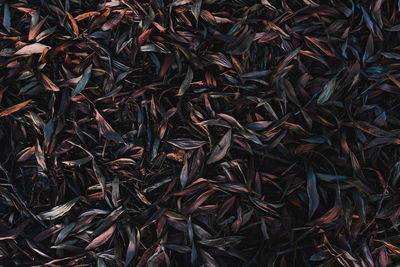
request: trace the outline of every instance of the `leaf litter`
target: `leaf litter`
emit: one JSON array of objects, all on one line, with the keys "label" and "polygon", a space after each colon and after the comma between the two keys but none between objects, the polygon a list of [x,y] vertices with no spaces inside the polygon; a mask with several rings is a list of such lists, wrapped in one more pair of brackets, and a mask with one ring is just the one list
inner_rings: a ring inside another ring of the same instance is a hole
[{"label": "leaf litter", "polygon": [[0,1],[0,254],[0,262],[6,266],[72,265],[77,266],[321,266],[393,266],[400,261],[398,234],[400,207],[399,115],[400,59],[398,1],[252,1],[202,0],[148,1],[68,1]]}]

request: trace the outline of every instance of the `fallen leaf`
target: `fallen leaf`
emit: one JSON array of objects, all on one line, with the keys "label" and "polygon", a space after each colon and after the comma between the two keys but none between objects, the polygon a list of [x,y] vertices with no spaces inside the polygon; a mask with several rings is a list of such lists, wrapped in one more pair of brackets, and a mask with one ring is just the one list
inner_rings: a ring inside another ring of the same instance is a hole
[{"label": "fallen leaf", "polygon": [[29,104],[29,103],[33,101],[31,99],[23,102],[10,107],[0,112],[0,117],[4,117],[9,115],[20,110]]},{"label": "fallen leaf", "polygon": [[101,135],[102,135],[107,139],[111,140],[118,143],[123,143],[124,141],[120,135],[116,132],[115,131],[101,115],[96,109],[95,111],[96,115],[95,116],[98,126],[99,131]]},{"label": "fallen leaf", "polygon": [[86,246],[85,250],[90,250],[98,247],[102,245],[108,241],[108,240],[113,234],[116,228],[116,225],[114,224],[103,233],[94,239]]},{"label": "fallen leaf", "polygon": [[5,2],[3,9],[4,7],[3,18],[3,25],[5,29],[9,32],[10,32],[11,28],[11,18],[10,14],[9,5],[6,3]]},{"label": "fallen leaf", "polygon": [[184,95],[187,90],[190,86],[191,83],[193,79],[193,72],[190,66],[188,66],[187,72],[184,80],[181,85],[179,89],[179,91],[177,96],[181,96]]},{"label": "fallen leaf", "polygon": [[81,79],[80,79],[73,92],[71,96],[71,98],[75,97],[77,95],[81,92],[82,92],[89,80],[91,76],[92,69],[92,65],[90,65],[90,66],[86,68]]},{"label": "fallen leaf", "polygon": [[226,154],[227,153],[231,143],[232,130],[230,129],[223,137],[219,142],[214,148],[211,153],[209,157],[208,156],[207,164],[211,164],[216,162],[222,159]]},{"label": "fallen leaf", "polygon": [[310,167],[308,171],[307,178],[307,192],[309,200],[308,203],[308,208],[309,206],[308,213],[308,218],[310,219],[313,215],[317,209],[319,205],[320,198],[317,190],[316,177],[314,173],[312,168]]},{"label": "fallen leaf", "polygon": [[33,44],[27,45],[15,52],[15,55],[27,55],[38,54],[42,54],[43,52],[46,48],[50,49],[52,47],[39,43],[35,43]]},{"label": "fallen leaf", "polygon": [[59,87],[54,84],[46,75],[42,73],[41,76],[42,76],[43,84],[46,89],[50,91],[60,91]]},{"label": "fallen leaf", "polygon": [[43,212],[36,216],[42,220],[54,220],[60,217],[69,212],[71,208],[75,205],[80,198],[81,197],[77,197],[64,204],[57,206],[53,207],[51,210],[44,212]]}]

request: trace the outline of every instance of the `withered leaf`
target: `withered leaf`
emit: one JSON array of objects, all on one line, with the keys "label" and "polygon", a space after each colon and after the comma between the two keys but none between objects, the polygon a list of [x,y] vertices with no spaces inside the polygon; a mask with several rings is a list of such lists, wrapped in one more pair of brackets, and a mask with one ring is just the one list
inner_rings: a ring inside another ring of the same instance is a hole
[{"label": "withered leaf", "polygon": [[209,54],[205,56],[205,60],[206,59],[212,63],[219,65],[223,67],[231,69],[232,68],[232,64],[230,60],[222,53],[217,53],[215,54]]},{"label": "withered leaf", "polygon": [[44,212],[43,212],[37,215],[41,220],[54,220],[60,217],[69,212],[71,208],[75,205],[80,198],[81,197],[77,197],[61,205],[53,207],[53,208],[48,211]]},{"label": "withered leaf", "polygon": [[169,140],[167,142],[179,148],[186,150],[196,149],[199,148],[207,143],[206,141],[194,140],[193,140],[189,138],[177,138]]},{"label": "withered leaf", "polygon": [[243,239],[243,237],[239,236],[231,236],[227,237],[224,237],[212,239],[204,240],[200,240],[197,242],[206,246],[213,247],[223,247],[229,245],[229,244],[237,242]]},{"label": "withered leaf", "polygon": [[140,238],[140,231],[139,233],[138,231],[136,235],[136,230],[133,227],[132,229],[130,238],[129,243],[126,254],[124,267],[128,266],[132,260],[133,260],[136,255],[138,246],[137,248],[137,246]]},{"label": "withered leaf", "polygon": [[39,165],[43,170],[47,170],[47,168],[45,160],[45,156],[42,148],[39,142],[39,140],[36,140],[35,153],[36,159]]},{"label": "withered leaf", "polygon": [[3,25],[5,29],[9,32],[10,32],[11,28],[11,18],[9,6],[6,2],[3,7],[4,8],[3,17]]},{"label": "withered leaf", "polygon": [[70,21],[73,28],[73,30],[76,36],[80,35],[79,34],[79,29],[76,21],[70,13],[66,11],[66,13]]},{"label": "withered leaf", "polygon": [[317,100],[317,103],[321,105],[328,101],[334,92],[336,85],[336,77],[335,77],[331,79],[323,86],[322,91]]},{"label": "withered leaf", "polygon": [[249,33],[239,45],[232,50],[226,52],[234,55],[241,55],[249,50],[249,49],[255,38],[256,34],[254,33]]},{"label": "withered leaf", "polygon": [[200,14],[202,2],[202,0],[194,0],[194,2],[191,9],[192,13],[195,18],[197,22]]},{"label": "withered leaf", "polygon": [[202,249],[200,249],[200,253],[202,257],[203,261],[205,267],[218,267],[220,266],[214,258],[206,251]]},{"label": "withered leaf", "polygon": [[331,182],[331,181],[340,180],[345,180],[350,178],[351,177],[340,175],[333,175],[320,173],[316,173],[316,176],[320,179],[324,181]]},{"label": "withered leaf", "polygon": [[[28,37],[28,40],[31,41],[39,34],[41,28],[45,22],[47,18],[45,18],[37,24],[32,28],[30,29]],[[37,41],[39,41],[38,39]]]},{"label": "withered leaf", "polygon": [[116,228],[116,225],[114,224],[103,233],[94,239],[87,245],[85,249],[88,250],[90,250],[98,247],[102,245],[108,241],[108,240],[113,234]]},{"label": "withered leaf", "polygon": [[119,143],[123,143],[124,141],[120,135],[115,131],[101,115],[96,109],[95,111],[96,115],[95,116],[100,134],[104,136],[106,138],[115,142]]},{"label": "withered leaf", "polygon": [[92,158],[92,162],[93,170],[98,181],[101,187],[103,195],[105,194],[105,187],[106,179],[96,162],[94,158]]},{"label": "withered leaf", "polygon": [[319,205],[320,197],[319,199],[319,194],[317,190],[317,184],[316,177],[312,168],[310,167],[308,171],[307,178],[307,192],[309,200],[308,203],[308,208],[309,206],[308,213],[308,217],[311,218],[317,209]]},{"label": "withered leaf", "polygon": [[211,164],[216,162],[220,160],[225,157],[225,156],[228,151],[231,144],[232,131],[233,130],[229,129],[219,142],[213,149],[207,160],[207,164]]},{"label": "withered leaf", "polygon": [[56,239],[55,244],[56,245],[60,244],[68,235],[73,229],[77,223],[73,222],[64,227],[58,235]]},{"label": "withered leaf", "polygon": [[92,69],[92,65],[90,65],[90,66],[86,68],[81,79],[80,79],[73,92],[71,96],[71,98],[75,97],[77,95],[81,92],[82,92],[89,80],[91,76]]},{"label": "withered leaf", "polygon": [[52,47],[39,43],[35,43],[33,44],[27,45],[15,52],[15,55],[24,55],[41,54],[45,49],[49,49]]},{"label": "withered leaf", "polygon": [[187,88],[188,90],[193,79],[193,72],[190,66],[188,66],[187,72],[185,78],[182,83],[179,89],[178,96],[180,96],[184,95],[187,90]]},{"label": "withered leaf", "polygon": [[184,164],[181,170],[180,177],[180,179],[182,187],[185,187],[188,182],[188,178],[189,166],[188,160],[185,160]]},{"label": "withered leaf", "polygon": [[62,161],[62,163],[70,167],[79,166],[83,165],[89,162],[89,161],[93,158],[89,156],[87,157],[81,158],[81,159],[65,161]]},{"label": "withered leaf", "polygon": [[20,110],[26,106],[33,101],[31,99],[23,102],[10,107],[0,112],[0,117],[4,117],[9,115]]},{"label": "withered leaf", "polygon": [[59,87],[54,84],[46,75],[42,73],[41,75],[43,82],[44,87],[48,90],[51,91],[60,91]]},{"label": "withered leaf", "polygon": [[120,178],[116,177],[113,179],[112,186],[112,201],[115,207],[117,207],[119,206],[120,196],[120,186],[119,179]]}]

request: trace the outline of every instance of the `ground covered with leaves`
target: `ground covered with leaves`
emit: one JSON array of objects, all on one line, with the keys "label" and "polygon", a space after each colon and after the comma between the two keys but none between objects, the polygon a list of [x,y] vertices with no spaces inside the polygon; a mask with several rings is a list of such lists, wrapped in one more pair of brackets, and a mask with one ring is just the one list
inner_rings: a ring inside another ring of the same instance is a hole
[{"label": "ground covered with leaves", "polygon": [[393,266],[400,261],[400,150],[400,2],[393,0],[320,0],[124,0],[102,1],[72,0],[0,0],[0,263],[5,266],[23,265],[126,266]]}]

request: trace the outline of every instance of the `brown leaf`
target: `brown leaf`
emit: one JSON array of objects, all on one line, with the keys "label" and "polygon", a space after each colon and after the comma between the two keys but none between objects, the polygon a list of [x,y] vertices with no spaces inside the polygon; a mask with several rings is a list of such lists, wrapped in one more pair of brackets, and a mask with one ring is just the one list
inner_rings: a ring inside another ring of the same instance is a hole
[{"label": "brown leaf", "polygon": [[31,99],[23,102],[10,107],[0,112],[0,117],[4,117],[9,115],[20,110],[29,104],[29,103],[33,101]]},{"label": "brown leaf", "polygon": [[103,233],[94,239],[86,246],[85,250],[90,250],[98,247],[102,245],[108,241],[108,239],[110,239],[114,232],[116,228],[116,224],[114,224]]},{"label": "brown leaf", "polygon": [[15,55],[27,55],[38,54],[42,54],[45,49],[47,48],[51,48],[50,46],[44,45],[40,43],[35,43],[33,44],[27,45],[15,52]]},{"label": "brown leaf", "polygon": [[73,30],[76,36],[80,35],[79,34],[79,28],[76,21],[70,13],[66,11],[66,13],[70,21],[73,28]]},{"label": "brown leaf", "polygon": [[28,37],[28,40],[31,41],[39,34],[41,28],[45,22],[47,18],[47,17],[45,18],[37,24],[31,29],[30,29]]},{"label": "brown leaf", "polygon": [[59,87],[56,86],[46,75],[42,73],[41,75],[43,82],[44,87],[48,90],[51,91],[60,91]]}]

